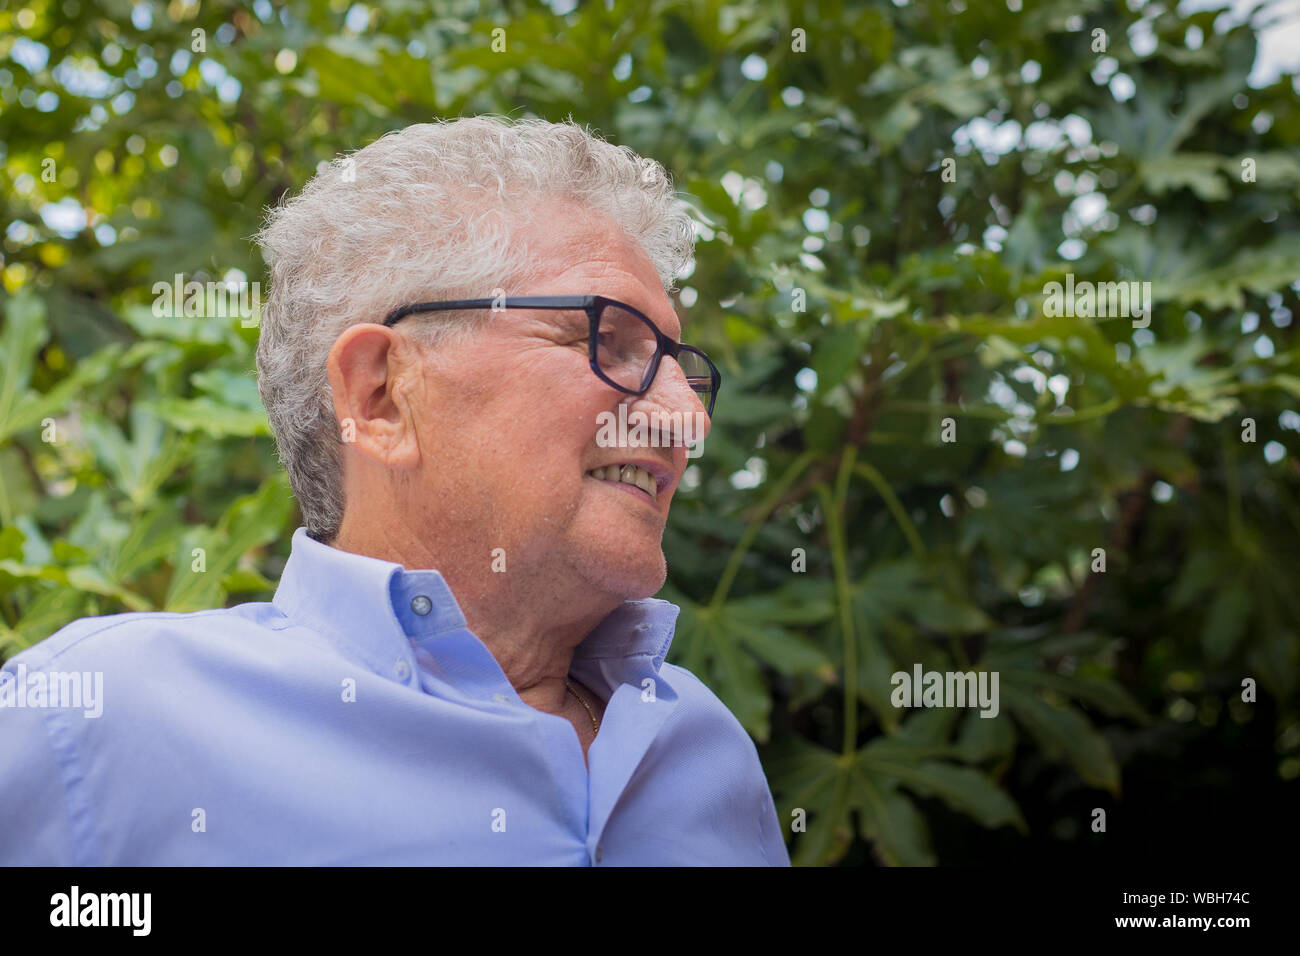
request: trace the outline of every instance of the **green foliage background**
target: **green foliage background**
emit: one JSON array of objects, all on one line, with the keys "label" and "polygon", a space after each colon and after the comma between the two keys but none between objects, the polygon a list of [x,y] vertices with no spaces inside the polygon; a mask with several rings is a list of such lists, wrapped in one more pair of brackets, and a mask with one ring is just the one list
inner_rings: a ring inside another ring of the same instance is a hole
[{"label": "green foliage background", "polygon": [[[82,615],[268,600],[299,517],[277,464],[252,373],[256,331],[234,319],[153,317],[154,282],[265,276],[250,238],[265,206],[302,185],[322,163],[409,123],[487,112],[575,119],[667,166],[702,222],[695,272],[681,281],[688,338],[719,359],[726,379],[705,453],[677,498],[665,543],[672,573],[663,595],[684,609],[671,656],[711,685],[757,740],[785,822],[806,811],[807,831],[791,835],[794,862],[936,863],[983,829],[1064,843],[1100,838],[1060,808],[1081,793],[1088,807],[1122,807],[1122,781],[1149,743],[1262,719],[1239,697],[1242,678],[1255,678],[1271,724],[1264,776],[1295,792],[1300,746],[1296,695],[1300,650],[1299,358],[1293,321],[1300,275],[1300,114],[1294,76],[1250,88],[1257,37],[1247,25],[1216,32],[1217,15],[1077,0],[1007,3],[687,2],[504,4],[491,13],[470,2],[188,4],[34,0],[0,9],[0,143],[5,168],[0,413],[0,654],[13,654]],[[892,708],[889,675],[916,662],[937,670],[976,668],[1000,672],[1002,714]],[[1079,279],[1151,281],[1155,308],[1146,333],[1119,319],[1045,317],[1043,287],[1069,273]],[[1053,797],[1029,826],[1024,781],[1047,773]],[[206,573],[191,571],[193,548],[206,549]],[[940,440],[942,419],[954,420],[956,442]],[[1092,571],[1094,548],[1106,549],[1106,572]]]}]

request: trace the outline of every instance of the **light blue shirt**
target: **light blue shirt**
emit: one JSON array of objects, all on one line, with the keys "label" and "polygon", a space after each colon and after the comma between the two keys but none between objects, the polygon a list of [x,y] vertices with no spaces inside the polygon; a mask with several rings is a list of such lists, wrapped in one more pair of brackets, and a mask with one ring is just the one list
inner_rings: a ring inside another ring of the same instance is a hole
[{"label": "light blue shirt", "polygon": [[314,541],[300,528],[273,601],[194,613],[134,613],[79,620],[7,662],[0,677],[0,864],[107,865],[790,865],[775,809],[753,742],[734,716],[694,674],[665,662],[679,608],[661,600],[630,601],[617,608],[576,649],[570,673],[608,702],[586,764],[572,723],[525,705],[465,618],[442,575],[344,552]]}]

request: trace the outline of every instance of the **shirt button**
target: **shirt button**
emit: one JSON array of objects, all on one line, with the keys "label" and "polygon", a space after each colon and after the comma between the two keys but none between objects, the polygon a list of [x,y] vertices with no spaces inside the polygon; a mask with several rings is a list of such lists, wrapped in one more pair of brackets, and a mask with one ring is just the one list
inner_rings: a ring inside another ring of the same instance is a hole
[{"label": "shirt button", "polygon": [[500,693],[494,693],[492,696],[493,701],[500,703],[505,703],[509,700],[506,696]]},{"label": "shirt button", "polygon": [[598,863],[602,861],[603,857],[603,846],[598,844],[595,853],[595,861]]},{"label": "shirt button", "polygon": [[411,600],[411,610],[418,615],[423,616],[429,614],[432,608],[432,601],[428,596],[422,595],[418,595]]},{"label": "shirt button", "polygon": [[399,660],[394,667],[394,675],[400,680],[404,681],[409,677],[411,672],[408,663],[404,660]]}]

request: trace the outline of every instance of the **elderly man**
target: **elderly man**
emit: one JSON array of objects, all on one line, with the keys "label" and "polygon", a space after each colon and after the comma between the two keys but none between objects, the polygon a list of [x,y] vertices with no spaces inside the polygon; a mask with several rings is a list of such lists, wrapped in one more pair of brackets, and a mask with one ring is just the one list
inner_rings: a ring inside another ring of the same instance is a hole
[{"label": "elderly man", "polygon": [[[667,576],[661,534],[689,453],[673,422],[708,421],[721,378],[704,354],[684,344],[668,290],[692,255],[693,229],[662,168],[566,124],[481,117],[406,128],[324,168],[300,195],[273,210],[260,236],[272,279],[258,346],[259,387],[304,519],[273,601],[190,614],[134,613],[78,621],[7,663],[10,678],[103,673],[102,716],[43,706],[0,707],[0,862],[70,864],[789,865],[781,830],[754,746],[732,713],[690,672],[665,662],[678,608],[653,598]],[[635,447],[611,447],[599,428],[615,412],[652,425]]]}]

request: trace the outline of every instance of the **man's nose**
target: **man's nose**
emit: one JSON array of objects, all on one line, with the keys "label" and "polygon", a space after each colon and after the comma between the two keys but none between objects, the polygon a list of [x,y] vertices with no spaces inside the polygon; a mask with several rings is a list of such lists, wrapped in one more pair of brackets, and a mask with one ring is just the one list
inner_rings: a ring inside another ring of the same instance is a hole
[{"label": "man's nose", "polygon": [[647,403],[658,408],[642,409],[648,413],[659,411],[678,418],[682,425],[683,433],[672,437],[678,439],[672,444],[693,444],[703,441],[711,428],[711,422],[699,395],[690,385],[681,367],[674,358],[664,355],[650,388],[642,395],[633,400],[632,405]]}]

